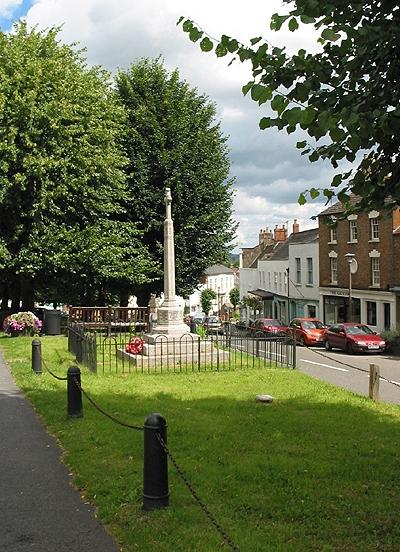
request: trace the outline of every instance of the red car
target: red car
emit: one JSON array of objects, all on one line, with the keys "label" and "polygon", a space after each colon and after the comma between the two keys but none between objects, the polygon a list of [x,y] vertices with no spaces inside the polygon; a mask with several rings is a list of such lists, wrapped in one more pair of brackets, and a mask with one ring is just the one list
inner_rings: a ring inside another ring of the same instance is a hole
[{"label": "red car", "polygon": [[330,350],[333,348],[338,348],[350,353],[362,352],[375,353],[384,351],[386,347],[386,343],[382,337],[378,335],[366,325],[354,323],[333,324],[325,333],[324,341],[326,350]]},{"label": "red car", "polygon": [[315,318],[296,318],[290,322],[288,330],[289,335],[296,338],[296,342],[302,346],[323,345],[324,343],[324,337],[327,327],[319,320]]},{"label": "red car", "polygon": [[288,327],[280,321],[276,319],[268,318],[261,318],[255,320],[250,327],[251,333],[253,336],[260,332],[265,334],[269,336],[286,336]]}]

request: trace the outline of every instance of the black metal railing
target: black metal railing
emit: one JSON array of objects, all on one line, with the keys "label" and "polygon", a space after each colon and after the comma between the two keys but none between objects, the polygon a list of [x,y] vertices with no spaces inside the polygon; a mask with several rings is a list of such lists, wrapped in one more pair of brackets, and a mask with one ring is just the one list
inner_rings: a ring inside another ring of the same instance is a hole
[{"label": "black metal railing", "polygon": [[[78,324],[70,324],[68,328],[68,349],[75,356],[78,362],[86,366],[93,372],[108,373],[185,373],[203,371],[222,371],[252,368],[270,368],[277,367],[296,368],[296,347],[292,340],[286,336],[268,336],[261,333],[251,336],[226,325],[223,329],[223,333],[213,333],[201,336],[193,333],[185,334],[178,338],[151,333],[150,337],[135,333],[133,327],[126,331],[119,330],[109,332],[107,328],[97,329]],[[129,344],[136,340],[137,347],[129,348]]]}]

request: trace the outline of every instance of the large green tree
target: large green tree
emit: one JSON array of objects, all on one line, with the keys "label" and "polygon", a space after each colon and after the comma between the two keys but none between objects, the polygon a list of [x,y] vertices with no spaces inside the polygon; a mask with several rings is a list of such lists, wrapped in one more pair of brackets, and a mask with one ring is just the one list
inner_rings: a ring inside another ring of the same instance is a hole
[{"label": "large green tree", "polygon": [[[220,40],[212,40],[189,19],[182,18],[184,31],[188,33],[192,41],[199,41],[202,51],[215,50],[216,56],[224,56],[230,53],[242,62],[249,60],[252,65],[253,79],[242,88],[260,105],[267,104],[275,114],[260,119],[260,129],[276,127],[290,133],[301,127],[311,139],[298,141],[297,146],[313,163],[319,159],[328,159],[338,170],[328,188],[306,190],[299,198],[300,203],[307,202],[307,192],[313,199],[323,192],[328,201],[335,193],[347,207],[347,213],[351,210],[390,209],[400,201],[400,2],[395,0],[372,1],[346,0],[282,0],[290,9],[285,15],[275,14],[272,18],[270,28],[278,32],[285,23],[293,33],[302,25],[313,25],[319,32],[320,51],[311,54],[302,49],[290,56],[284,48],[274,47],[271,42],[258,37],[251,40],[251,46],[245,46],[234,38],[223,35]],[[340,160],[356,161],[354,169],[340,172]],[[350,191],[360,196],[360,202],[356,207],[348,202]]]},{"label": "large green tree", "polygon": [[[127,111],[129,126],[126,133],[126,152],[130,160],[128,175],[130,194],[128,209],[131,219],[143,233],[144,242],[155,258],[161,258],[163,243],[163,221],[165,217],[164,193],[166,187],[171,188],[173,200],[172,204],[175,232],[177,291],[184,296],[192,292],[207,267],[226,258],[236,227],[232,219],[232,180],[228,179],[230,166],[226,141],[215,118],[216,113],[214,104],[179,78],[178,70],[168,73],[160,60],[143,59],[132,65],[129,70],[120,72],[116,77],[117,92]],[[152,290],[162,290],[162,282],[160,278]],[[143,289],[143,296],[151,290]]]},{"label": "large green tree", "polygon": [[120,142],[125,126],[125,114],[109,84],[109,75],[96,67],[88,68],[82,53],[69,46],[60,44],[57,39],[58,28],[42,32],[30,30],[22,22],[10,33],[0,33],[0,284],[2,288],[3,308],[11,296],[14,308],[18,308],[21,297],[24,307],[32,307],[36,291],[44,298],[51,294],[53,300],[89,301],[117,283],[140,283],[151,278],[153,265],[133,223],[127,222],[123,200],[126,195],[125,158]]}]

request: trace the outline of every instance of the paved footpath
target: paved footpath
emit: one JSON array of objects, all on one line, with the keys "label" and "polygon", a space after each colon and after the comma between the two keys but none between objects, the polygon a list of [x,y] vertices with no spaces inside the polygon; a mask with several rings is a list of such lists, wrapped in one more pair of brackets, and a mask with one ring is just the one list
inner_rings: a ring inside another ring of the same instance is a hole
[{"label": "paved footpath", "polygon": [[94,509],[89,505],[83,503],[78,492],[71,487],[67,468],[60,461],[61,450],[55,441],[48,433],[19,389],[13,382],[6,364],[0,352],[0,550],[12,552],[117,552],[121,549],[111,538],[94,516]]}]

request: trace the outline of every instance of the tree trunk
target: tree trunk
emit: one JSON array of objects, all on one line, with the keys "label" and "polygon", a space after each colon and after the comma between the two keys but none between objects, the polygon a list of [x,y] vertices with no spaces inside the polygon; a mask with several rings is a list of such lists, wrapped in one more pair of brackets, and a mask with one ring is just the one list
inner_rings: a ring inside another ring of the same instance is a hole
[{"label": "tree trunk", "polygon": [[120,297],[119,306],[123,307],[127,307],[129,299],[129,294],[128,290],[121,290],[119,294]]},{"label": "tree trunk", "polygon": [[8,283],[5,282],[2,286],[2,290],[1,307],[2,310],[8,310],[9,306],[8,307],[8,303],[10,296]]},{"label": "tree trunk", "polygon": [[11,288],[11,308],[13,312],[17,312],[20,310],[21,292],[21,288],[20,281],[18,277],[14,277],[16,278],[12,281]]},{"label": "tree trunk", "polygon": [[21,279],[21,289],[22,305],[22,309],[26,311],[31,311],[34,307],[34,290],[33,279],[27,276],[23,276]]}]

